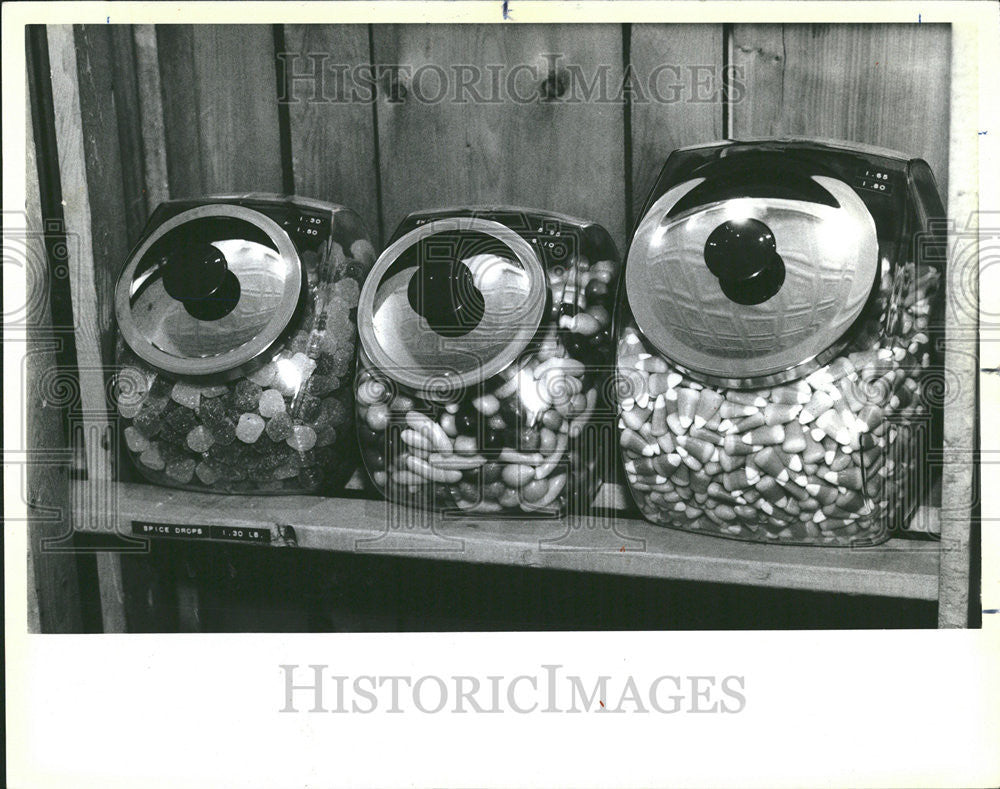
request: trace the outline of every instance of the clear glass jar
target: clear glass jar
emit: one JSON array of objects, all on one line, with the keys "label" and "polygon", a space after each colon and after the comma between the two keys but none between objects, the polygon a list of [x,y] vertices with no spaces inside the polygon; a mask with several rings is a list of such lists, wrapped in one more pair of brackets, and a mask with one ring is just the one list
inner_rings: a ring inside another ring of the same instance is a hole
[{"label": "clear glass jar", "polygon": [[359,308],[360,352],[357,385],[358,430],[364,463],[375,486],[390,499],[419,507],[456,512],[561,513],[572,503],[590,502],[605,473],[594,431],[607,426],[608,395],[613,347],[610,310],[619,270],[617,251],[607,231],[595,224],[547,212],[513,208],[467,208],[412,214],[404,220],[363,288]]},{"label": "clear glass jar", "polygon": [[942,379],[938,347],[943,303],[943,248],[930,220],[944,214],[927,164],[879,151],[797,141],[717,144],[676,152],[660,176],[630,250],[616,317],[619,437],[628,484],[643,516],[660,525],[747,540],[787,544],[866,545],[881,543],[904,524],[929,487],[928,451],[937,441],[935,398],[940,399]]},{"label": "clear glass jar", "polygon": [[227,493],[310,493],[330,491],[346,481],[355,464],[353,381],[356,355],[356,307],[361,285],[376,257],[358,216],[347,208],[302,198],[265,195],[170,201],[159,207],[123,268],[116,288],[117,372],[114,389],[121,438],[136,469],[149,481],[167,486]]}]

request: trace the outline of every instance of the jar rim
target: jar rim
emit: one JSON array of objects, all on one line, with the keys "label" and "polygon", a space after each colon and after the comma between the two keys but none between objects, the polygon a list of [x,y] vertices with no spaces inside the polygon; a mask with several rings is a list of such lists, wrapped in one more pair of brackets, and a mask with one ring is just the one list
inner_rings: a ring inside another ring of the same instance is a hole
[{"label": "jar rim", "polygon": [[[243,206],[225,203],[201,205],[182,212],[162,223],[131,253],[118,278],[115,291],[115,315],[119,331],[125,342],[137,356],[160,370],[177,375],[210,376],[242,369],[252,364],[278,343],[296,312],[301,298],[303,279],[302,266],[294,243],[278,223],[263,213]],[[263,231],[274,245],[280,258],[288,263],[287,274],[279,303],[262,329],[250,340],[222,353],[204,357],[183,357],[168,353],[155,345],[136,323],[131,306],[132,290],[138,265],[153,245],[168,233],[194,220],[221,217],[243,220]]]},{"label": "jar rim", "polygon": [[397,362],[377,338],[374,323],[375,300],[385,275],[400,256],[415,244],[433,235],[450,232],[468,233],[477,232],[493,237],[510,249],[524,268],[530,283],[526,299],[512,335],[506,345],[484,363],[464,372],[449,371],[446,388],[459,390],[493,377],[514,363],[536,334],[544,313],[545,303],[545,272],[536,252],[524,237],[501,223],[476,217],[446,217],[428,222],[403,235],[384,250],[375,263],[361,290],[358,306],[357,319],[361,348],[376,367],[399,383],[421,392],[440,386],[443,382],[440,372],[432,369],[417,369]]}]

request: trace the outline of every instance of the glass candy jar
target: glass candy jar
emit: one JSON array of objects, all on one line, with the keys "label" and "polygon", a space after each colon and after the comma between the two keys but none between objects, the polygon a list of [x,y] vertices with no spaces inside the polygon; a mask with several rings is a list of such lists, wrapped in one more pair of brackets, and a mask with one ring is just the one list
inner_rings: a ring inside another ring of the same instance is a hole
[{"label": "glass candy jar", "polygon": [[619,303],[617,345],[619,440],[629,487],[644,517],[661,525],[752,541],[826,545],[876,545],[902,526],[929,486],[928,450],[936,439],[934,397],[941,385],[935,338],[943,302],[943,255],[930,221],[944,214],[927,164],[885,151],[799,141],[714,144],[680,151],[670,157],[651,195],[629,251]]},{"label": "glass candy jar", "polygon": [[159,206],[123,267],[116,286],[117,372],[114,389],[121,438],[137,470],[149,481],[168,486],[228,493],[310,493],[328,490],[345,481],[354,464],[353,381],[356,350],[356,307],[361,285],[375,258],[357,214],[343,207],[297,197],[252,195],[170,201]]},{"label": "glass candy jar", "polygon": [[613,345],[610,311],[620,265],[609,233],[595,224],[547,212],[510,208],[469,208],[416,213],[406,218],[375,265],[361,293],[358,316],[361,342],[356,399],[363,460],[376,487],[391,499],[419,507],[457,512],[562,513],[572,501],[588,505],[608,464],[599,462],[598,414],[606,415]]}]

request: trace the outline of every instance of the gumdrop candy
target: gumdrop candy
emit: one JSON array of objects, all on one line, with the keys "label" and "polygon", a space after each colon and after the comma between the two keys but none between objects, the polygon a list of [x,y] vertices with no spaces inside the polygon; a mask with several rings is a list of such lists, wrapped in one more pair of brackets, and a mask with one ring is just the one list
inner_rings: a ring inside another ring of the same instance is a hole
[{"label": "gumdrop candy", "polygon": [[308,346],[309,336],[307,332],[303,331],[297,331],[287,346],[288,350],[294,354],[305,352]]},{"label": "gumdrop candy", "polygon": [[249,413],[245,413],[241,415],[235,430],[237,438],[241,441],[248,444],[256,442],[265,428],[265,423],[263,418],[257,414]]},{"label": "gumdrop candy", "polygon": [[331,354],[334,363],[331,373],[340,377],[344,377],[350,369],[351,365],[354,360],[354,353],[353,344],[348,343],[340,346],[334,351]]},{"label": "gumdrop candy", "polygon": [[[334,391],[340,387],[340,378],[334,375],[329,375],[313,374],[307,383],[307,391],[315,397],[322,397]],[[330,357],[324,354],[329,359]]]},{"label": "gumdrop candy", "polygon": [[220,463],[220,471],[223,479],[228,482],[240,482],[245,480],[247,476],[245,469],[241,466],[237,464]]},{"label": "gumdrop candy", "polygon": [[166,378],[157,375],[150,387],[149,394],[149,398],[157,400],[164,400],[170,397],[174,384]]},{"label": "gumdrop candy", "polygon": [[312,428],[306,425],[299,425],[294,427],[292,433],[286,440],[288,446],[297,451],[302,452],[311,449],[315,446],[317,438],[316,433]]},{"label": "gumdrop candy", "polygon": [[328,376],[334,373],[334,369],[335,363],[333,358],[329,353],[321,352],[316,359],[316,367],[314,371],[314,376]]},{"label": "gumdrop candy", "polygon": [[272,418],[286,411],[286,407],[284,398],[281,392],[276,389],[269,389],[261,393],[257,407],[261,415],[265,418]]},{"label": "gumdrop candy", "polygon": [[352,243],[350,247],[351,256],[356,259],[365,266],[370,268],[373,264],[375,260],[375,251],[370,242],[363,238],[359,238]]},{"label": "gumdrop candy", "polygon": [[146,410],[144,407],[135,418],[133,422],[134,427],[146,437],[151,438],[159,432],[163,424],[158,412],[151,410]]},{"label": "gumdrop candy", "polygon": [[292,432],[293,423],[291,418],[284,410],[282,412],[274,416],[269,420],[265,429],[269,438],[273,441],[277,442],[284,441]]},{"label": "gumdrop candy", "polygon": [[297,466],[289,462],[286,462],[279,466],[272,472],[275,479],[288,479],[297,476],[299,470]]},{"label": "gumdrop candy", "polygon": [[266,364],[258,370],[248,376],[248,379],[263,388],[270,386],[275,378],[276,370],[276,366],[273,361]]},{"label": "gumdrop candy", "polygon": [[202,398],[216,398],[227,393],[229,390],[227,386],[223,385],[217,385],[213,386],[207,386],[201,387],[200,392]]},{"label": "gumdrop candy", "polygon": [[331,445],[335,443],[337,438],[337,431],[333,426],[327,425],[318,425],[315,427],[316,435],[316,447],[323,447]]},{"label": "gumdrop candy", "polygon": [[235,425],[232,421],[227,419],[224,422],[217,424],[210,429],[215,443],[227,446],[233,443],[236,438]]},{"label": "gumdrop candy", "polygon": [[211,461],[201,461],[195,468],[195,473],[203,484],[210,486],[214,485],[218,481],[222,475],[222,471],[218,464]]},{"label": "gumdrop candy", "polygon": [[130,426],[124,429],[123,435],[129,450],[136,453],[140,453],[146,450],[149,446],[149,441],[145,435],[134,426]]},{"label": "gumdrop candy", "polygon": [[152,443],[139,455],[139,461],[145,466],[153,470],[161,470],[165,468],[165,463],[159,448],[158,443]]},{"label": "gumdrop candy", "polygon": [[180,405],[192,410],[197,409],[200,403],[201,395],[200,388],[183,382],[176,382],[171,391],[171,399]]},{"label": "gumdrop candy", "polygon": [[165,420],[166,424],[175,430],[180,431],[186,434],[198,423],[195,414],[185,406],[181,408],[172,408],[166,413]]},{"label": "gumdrop candy", "polygon": [[173,461],[166,466],[166,472],[167,476],[176,481],[183,484],[191,481],[193,477],[196,465],[195,460],[188,458]]},{"label": "gumdrop candy", "polygon": [[217,399],[203,400],[197,414],[204,424],[211,428],[220,423],[228,418],[225,406],[221,400]]},{"label": "gumdrop candy", "polygon": [[312,422],[318,418],[321,412],[322,406],[322,400],[309,394],[303,394],[300,399],[296,407],[296,415],[298,419],[307,422]]},{"label": "gumdrop candy", "polygon": [[303,381],[311,375],[314,370],[317,362],[302,352],[295,352],[291,358],[291,361],[300,372],[300,381]]},{"label": "gumdrop candy", "polygon": [[334,289],[335,298],[347,303],[349,308],[356,307],[358,303],[360,292],[360,288],[358,282],[354,279],[346,278],[335,282]]},{"label": "gumdrop candy", "polygon": [[309,489],[315,489],[320,485],[322,478],[320,471],[314,466],[300,468],[298,477],[300,485],[304,488]]},{"label": "gumdrop candy", "polygon": [[209,450],[209,456],[221,462],[229,464],[239,464],[245,453],[245,450],[241,444],[224,444],[217,441]]},{"label": "gumdrop candy", "polygon": [[339,426],[345,423],[348,419],[350,415],[350,410],[344,402],[337,398],[333,397],[329,397],[323,401],[323,403],[320,420],[327,421],[334,426]]},{"label": "gumdrop candy", "polygon": [[256,410],[263,390],[259,385],[248,379],[243,379],[237,383],[233,391],[232,402],[234,407],[242,412],[251,412]]},{"label": "gumdrop candy", "polygon": [[342,269],[343,276],[353,279],[360,284],[364,282],[367,274],[367,267],[355,259],[349,258],[345,263]]},{"label": "gumdrop candy", "polygon": [[214,442],[214,437],[211,431],[205,425],[198,425],[187,434],[186,441],[188,447],[193,451],[199,453],[207,452]]}]

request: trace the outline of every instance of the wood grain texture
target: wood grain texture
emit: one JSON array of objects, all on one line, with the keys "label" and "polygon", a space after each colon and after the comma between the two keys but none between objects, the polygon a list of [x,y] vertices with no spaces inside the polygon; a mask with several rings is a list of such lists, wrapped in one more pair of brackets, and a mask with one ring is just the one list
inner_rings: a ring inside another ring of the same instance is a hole
[{"label": "wood grain texture", "polygon": [[[58,340],[53,330],[49,296],[50,276],[47,256],[42,237],[44,231],[30,107],[27,112],[26,215],[24,246],[29,310],[26,316],[28,325],[24,378],[27,417],[23,448],[29,451],[26,473],[28,514],[28,553],[27,558],[28,632],[75,633],[83,631],[75,554],[46,550],[45,542],[65,537],[70,529],[68,473],[69,457],[60,409],[46,399],[42,384],[43,372],[56,366],[55,348]],[[8,221],[4,230],[14,239],[13,221]],[[15,449],[8,438],[7,451]]]},{"label": "wood grain texture", "polygon": [[[113,354],[113,295],[115,279],[129,246],[129,204],[133,196],[124,194],[124,172],[137,165],[140,160],[131,158],[123,167],[120,132],[130,139],[132,130],[123,127],[116,106],[115,73],[128,67],[114,59],[111,30],[109,25],[74,26],[77,62],[77,71],[82,148],[86,194],[76,192],[80,201],[86,200],[91,229],[90,248],[96,313],[93,327],[97,329],[101,362],[109,365]],[[91,316],[83,314],[77,324],[78,333],[89,328],[84,322]],[[102,391],[101,399],[106,409],[108,400]],[[97,395],[95,391],[89,393],[96,401]],[[94,408],[98,403],[92,402],[87,407]]]},{"label": "wood grain texture", "polygon": [[[111,309],[113,266],[119,262],[125,245],[124,206],[114,107],[103,100],[110,92],[106,58],[109,51],[107,39],[92,29],[51,26],[47,29],[61,184],[69,245],[68,262],[78,368],[80,418],[70,441],[79,441],[85,453],[88,483],[74,490],[69,505],[75,519],[91,530],[106,529],[115,510],[112,485],[114,460],[106,390],[111,344]],[[107,553],[98,556],[103,625],[106,632],[124,632],[125,618],[116,555]],[[91,205],[93,197],[113,212],[106,215]]]},{"label": "wood grain texture", "polygon": [[138,103],[138,120],[141,136],[143,177],[145,188],[145,200],[147,216],[153,212],[159,203],[169,198],[169,184],[167,175],[166,152],[160,72],[155,25],[134,25],[132,29]]},{"label": "wood grain texture", "polygon": [[722,90],[724,73],[724,38],[722,25],[641,25],[630,25],[630,62],[634,79],[645,89],[642,95],[634,95],[631,105],[631,136],[632,182],[631,215],[634,223],[668,155],[676,148],[724,139]]},{"label": "wood grain texture", "polygon": [[964,65],[978,57],[976,49],[978,32],[974,26],[954,25],[952,54],[951,133],[950,158],[954,174],[949,194],[950,213],[961,232],[950,237],[945,312],[945,368],[958,384],[952,398],[945,404],[943,431],[944,465],[942,479],[941,562],[939,597],[939,627],[967,627],[969,622],[970,593],[971,521],[975,502],[979,500],[973,464],[976,436],[979,364],[978,354],[979,254],[968,254],[968,235],[979,231],[979,150],[976,122],[979,104],[978,74]]},{"label": "wood grain texture", "polygon": [[[568,70],[566,98],[572,96],[574,85],[581,100],[588,86],[602,71],[610,87],[606,95],[615,96],[623,75],[621,29],[615,26],[567,25],[485,26],[378,25],[373,28],[375,64],[399,64],[407,96],[394,103],[382,83],[378,104],[378,125],[384,225],[388,234],[405,215],[415,209],[477,203],[511,203],[572,214],[604,224],[621,248],[625,242],[624,149],[624,105],[617,101],[534,100],[549,71],[544,55],[562,55],[560,62]],[[482,80],[474,83],[484,101],[473,101],[471,92],[459,91],[455,65],[481,69]],[[486,65],[497,65],[501,84],[510,81],[514,91],[494,90]],[[431,101],[440,93],[436,65],[445,68],[448,91],[442,101]],[[583,79],[572,79],[571,67],[578,67]]]},{"label": "wood grain texture", "polygon": [[742,70],[746,91],[741,101],[735,94],[731,107],[733,137],[772,136],[804,136],[855,141],[895,149],[927,160],[934,172],[943,195],[947,194],[950,62],[950,29],[948,25],[868,25],[824,24],[820,25],[734,25],[731,43],[732,64]]},{"label": "wood grain texture", "polygon": [[[294,184],[297,194],[341,204],[359,212],[374,245],[381,246],[379,215],[373,103],[358,86],[352,86],[339,74],[342,68],[356,69],[370,66],[368,27],[363,25],[286,25],[284,29],[286,97],[288,101]],[[311,73],[314,78],[302,78]]]},{"label": "wood grain texture", "polygon": [[874,549],[858,550],[766,546],[735,542],[656,527],[642,521],[585,516],[568,521],[497,520],[417,515],[384,502],[313,497],[231,497],[166,490],[143,485],[122,484],[119,499],[119,517],[125,522],[136,520],[173,524],[225,525],[269,529],[274,547],[292,547],[358,553],[368,552],[466,562],[528,566],[711,582],[934,600],[937,593],[938,550],[935,544],[895,540]]},{"label": "wood grain texture", "polygon": [[144,161],[145,156],[142,132],[142,109],[139,98],[139,88],[133,30],[129,25],[105,25],[110,45],[110,73],[114,107],[117,121],[127,239],[131,242],[137,239],[149,213],[146,198],[145,168]]},{"label": "wood grain texture", "polygon": [[189,197],[209,193],[261,191],[279,192],[283,189],[272,27],[264,25],[157,26],[157,48],[160,61],[164,130],[171,197]]}]

